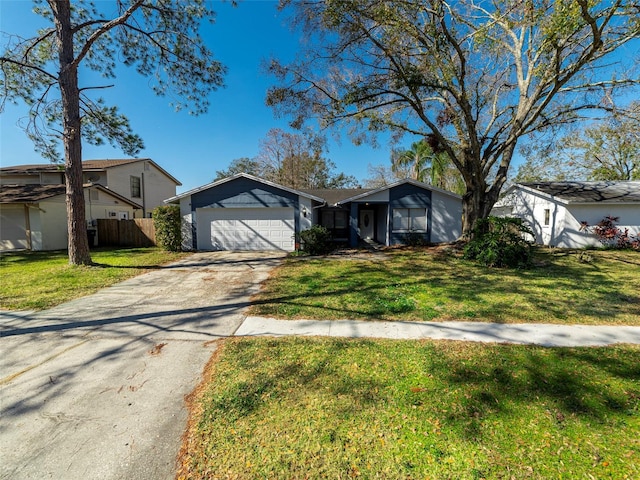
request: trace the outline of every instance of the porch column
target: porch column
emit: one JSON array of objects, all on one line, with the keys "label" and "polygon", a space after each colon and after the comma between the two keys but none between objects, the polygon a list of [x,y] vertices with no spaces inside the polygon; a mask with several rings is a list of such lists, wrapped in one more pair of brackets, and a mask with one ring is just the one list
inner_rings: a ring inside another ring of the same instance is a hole
[{"label": "porch column", "polygon": [[358,243],[358,203],[351,203],[350,209],[349,228],[349,243],[351,247],[357,247]]}]

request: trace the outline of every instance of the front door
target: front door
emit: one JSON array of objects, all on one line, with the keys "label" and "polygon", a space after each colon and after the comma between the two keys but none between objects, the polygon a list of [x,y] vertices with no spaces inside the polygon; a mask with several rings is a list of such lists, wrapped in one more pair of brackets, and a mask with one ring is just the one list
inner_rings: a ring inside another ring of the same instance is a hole
[{"label": "front door", "polygon": [[374,239],[374,210],[360,210],[359,217],[359,225],[360,237],[364,239]]}]

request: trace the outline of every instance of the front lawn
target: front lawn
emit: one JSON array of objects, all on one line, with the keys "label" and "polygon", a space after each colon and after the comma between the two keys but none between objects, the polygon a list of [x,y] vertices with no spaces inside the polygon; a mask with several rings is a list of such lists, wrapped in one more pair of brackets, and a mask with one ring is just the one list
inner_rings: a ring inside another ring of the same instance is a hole
[{"label": "front lawn", "polygon": [[483,267],[437,248],[426,249],[391,249],[384,252],[386,259],[375,256],[367,259],[338,256],[290,258],[274,272],[254,301],[251,314],[284,318],[388,320],[437,321],[458,320],[509,323],[640,324],[640,253],[632,251],[597,250],[584,252],[542,249],[536,251],[536,267],[528,270],[492,269]]},{"label": "front lawn", "polygon": [[158,248],[103,248],[91,252],[92,259],[96,265],[88,267],[72,266],[68,264],[68,256],[66,251],[4,253],[0,255],[0,309],[27,310],[48,308],[72,299],[93,293],[102,288],[140,274],[147,270],[179,259],[186,255],[182,253],[171,253]]},{"label": "front lawn", "polygon": [[539,347],[455,342],[291,338],[283,339],[260,338],[225,340],[208,366],[205,381],[191,400],[191,417],[181,453],[179,479],[252,478],[296,479],[319,478],[405,479],[640,478],[640,346],[592,348],[548,349]]}]

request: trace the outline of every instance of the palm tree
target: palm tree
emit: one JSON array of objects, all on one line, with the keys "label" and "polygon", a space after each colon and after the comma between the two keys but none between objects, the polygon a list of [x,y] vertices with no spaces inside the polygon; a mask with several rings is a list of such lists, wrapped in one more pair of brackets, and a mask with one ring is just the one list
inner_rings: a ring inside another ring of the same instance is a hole
[{"label": "palm tree", "polygon": [[392,154],[392,171],[399,172],[406,170],[412,179],[423,182],[451,191],[458,193],[465,192],[464,183],[460,175],[445,153],[435,153],[429,144],[423,139],[412,144],[410,149],[406,150],[395,150]]}]

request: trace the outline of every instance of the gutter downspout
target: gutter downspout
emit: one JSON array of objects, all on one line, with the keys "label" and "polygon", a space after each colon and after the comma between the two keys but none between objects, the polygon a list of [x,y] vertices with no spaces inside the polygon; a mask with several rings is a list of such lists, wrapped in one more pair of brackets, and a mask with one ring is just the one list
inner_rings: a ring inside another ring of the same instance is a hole
[{"label": "gutter downspout", "polygon": [[142,202],[143,218],[147,218],[146,211],[146,206],[145,195],[146,191],[145,187],[144,172],[141,172],[141,192]]}]

